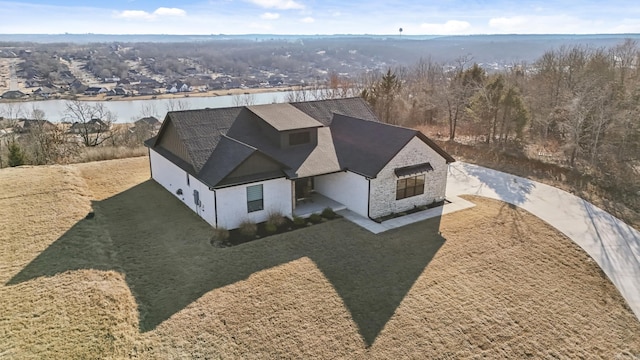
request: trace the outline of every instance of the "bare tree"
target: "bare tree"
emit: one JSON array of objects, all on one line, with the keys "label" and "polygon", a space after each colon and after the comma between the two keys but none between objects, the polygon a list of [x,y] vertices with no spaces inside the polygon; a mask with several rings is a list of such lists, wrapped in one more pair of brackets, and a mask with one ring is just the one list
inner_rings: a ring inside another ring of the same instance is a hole
[{"label": "bare tree", "polygon": [[248,106],[255,105],[256,102],[255,95],[251,93],[246,93],[242,94],[234,95],[232,99],[232,102],[234,106]]},{"label": "bare tree", "polygon": [[101,103],[92,104],[76,100],[65,102],[65,110],[63,115],[63,119],[72,122],[71,131],[79,135],[85,146],[98,146],[113,136],[112,125],[116,120],[116,116],[111,112]]},{"label": "bare tree", "polygon": [[189,106],[187,102],[182,100],[174,99],[169,99],[165,106],[167,111],[168,112],[175,111],[188,110]]}]

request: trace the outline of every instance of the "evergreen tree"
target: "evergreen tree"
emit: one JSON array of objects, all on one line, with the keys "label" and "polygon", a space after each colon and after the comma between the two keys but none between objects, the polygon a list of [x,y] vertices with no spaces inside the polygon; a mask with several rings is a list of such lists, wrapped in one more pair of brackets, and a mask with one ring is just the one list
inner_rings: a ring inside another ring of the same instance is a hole
[{"label": "evergreen tree", "polygon": [[26,163],[25,155],[18,143],[14,140],[8,144],[9,157],[8,155],[8,162],[9,166],[13,167],[23,165]]}]

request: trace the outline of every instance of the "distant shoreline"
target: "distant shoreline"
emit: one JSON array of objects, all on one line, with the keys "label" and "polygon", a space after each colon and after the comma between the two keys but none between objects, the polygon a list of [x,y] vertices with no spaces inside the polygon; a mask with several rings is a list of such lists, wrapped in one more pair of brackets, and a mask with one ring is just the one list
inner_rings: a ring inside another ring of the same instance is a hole
[{"label": "distant shoreline", "polygon": [[153,95],[117,96],[106,96],[105,94],[93,95],[78,95],[74,97],[67,95],[56,97],[51,97],[47,99],[30,97],[21,99],[10,100],[8,99],[0,99],[0,104],[13,103],[36,102],[54,100],[67,100],[90,101],[128,101],[149,100],[174,99],[178,100],[190,97],[199,97],[236,96],[251,96],[252,94],[278,92],[295,91],[300,89],[299,87],[292,86],[288,87],[259,88],[243,89],[214,90],[203,92],[192,92],[168,93]]}]

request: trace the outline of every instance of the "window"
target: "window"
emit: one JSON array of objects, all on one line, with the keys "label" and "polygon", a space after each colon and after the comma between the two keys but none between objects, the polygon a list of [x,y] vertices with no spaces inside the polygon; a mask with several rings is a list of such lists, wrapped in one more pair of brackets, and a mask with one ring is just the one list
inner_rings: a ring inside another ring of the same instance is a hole
[{"label": "window", "polygon": [[263,186],[261,183],[260,185],[248,186],[247,189],[247,208],[249,213],[256,211],[263,210],[264,206],[263,201]]},{"label": "window", "polygon": [[397,180],[396,200],[398,200],[414,196],[424,194],[424,189],[425,175],[418,175],[416,176],[410,177]]},{"label": "window", "polygon": [[306,144],[310,142],[310,134],[307,130],[307,132],[303,132],[293,133],[289,134],[289,144],[290,146],[297,145]]}]

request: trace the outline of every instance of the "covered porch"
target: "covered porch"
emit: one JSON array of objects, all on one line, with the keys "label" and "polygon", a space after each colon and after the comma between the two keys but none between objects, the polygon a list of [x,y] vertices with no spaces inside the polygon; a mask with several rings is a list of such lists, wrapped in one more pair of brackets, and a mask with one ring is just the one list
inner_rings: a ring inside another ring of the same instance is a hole
[{"label": "covered porch", "polygon": [[293,214],[296,216],[305,218],[315,213],[320,213],[326,208],[331,208],[335,212],[348,208],[345,205],[335,201],[319,193],[315,192],[311,192],[305,198],[296,200],[295,209],[294,207]]}]

